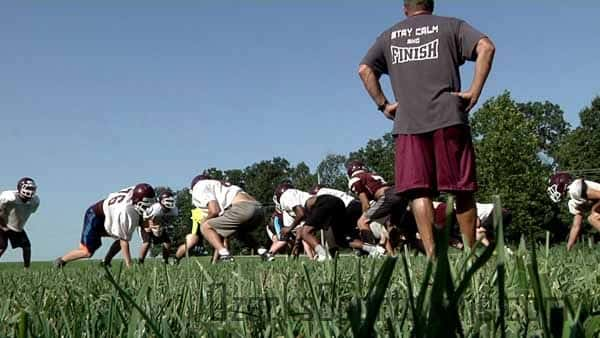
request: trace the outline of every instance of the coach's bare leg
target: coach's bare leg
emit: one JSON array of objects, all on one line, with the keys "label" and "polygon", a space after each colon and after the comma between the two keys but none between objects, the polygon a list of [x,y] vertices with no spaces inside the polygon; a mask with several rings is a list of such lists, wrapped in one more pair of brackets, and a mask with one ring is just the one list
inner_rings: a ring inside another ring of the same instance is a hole
[{"label": "coach's bare leg", "polygon": [[198,243],[200,238],[198,235],[193,234],[189,234],[187,235],[186,236],[185,243],[179,246],[179,247],[176,253],[176,259],[180,259],[185,256],[187,251],[192,248]]},{"label": "coach's bare leg", "polygon": [[113,258],[119,253],[121,249],[121,245],[120,240],[115,240],[111,245],[104,259],[104,263],[106,264],[110,264]]},{"label": "coach's bare leg", "polygon": [[460,230],[466,241],[466,245],[472,248],[475,243],[476,237],[476,230],[477,214],[476,205],[473,193],[468,192],[456,193],[456,215]]},{"label": "coach's bare leg", "polygon": [[430,258],[434,257],[435,251],[435,245],[433,237],[433,226],[434,220],[432,199],[429,196],[422,196],[416,198],[411,201],[411,206],[417,225],[421,240],[425,250],[426,255]]}]

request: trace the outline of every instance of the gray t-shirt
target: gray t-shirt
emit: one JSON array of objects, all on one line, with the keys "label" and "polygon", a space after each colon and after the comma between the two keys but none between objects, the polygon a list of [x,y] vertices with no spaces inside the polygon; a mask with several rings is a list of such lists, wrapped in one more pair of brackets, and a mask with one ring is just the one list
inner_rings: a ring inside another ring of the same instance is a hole
[{"label": "gray t-shirt", "polygon": [[449,94],[461,90],[459,67],[467,60],[473,61],[476,57],[475,50],[478,41],[486,36],[462,20],[454,18],[431,15],[419,15],[409,17],[393,26],[381,34],[360,63],[368,65],[376,72],[389,75],[396,100],[399,104],[394,123],[393,134],[419,134],[458,124],[468,124],[468,116],[463,109],[467,106],[460,97]]}]

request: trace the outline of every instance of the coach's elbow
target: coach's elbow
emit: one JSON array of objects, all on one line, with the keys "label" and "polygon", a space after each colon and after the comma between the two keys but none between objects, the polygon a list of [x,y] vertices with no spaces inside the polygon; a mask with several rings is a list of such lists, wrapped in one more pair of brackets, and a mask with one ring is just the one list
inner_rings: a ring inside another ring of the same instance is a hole
[{"label": "coach's elbow", "polygon": [[372,71],[370,67],[368,65],[364,64],[360,64],[358,70],[358,74],[362,80],[363,79],[366,78],[368,74],[372,73]]},{"label": "coach's elbow", "polygon": [[480,40],[479,41],[477,47],[477,54],[480,55],[485,55],[489,57],[493,57],[495,53],[496,49],[496,48],[493,42],[488,38],[484,38]]}]

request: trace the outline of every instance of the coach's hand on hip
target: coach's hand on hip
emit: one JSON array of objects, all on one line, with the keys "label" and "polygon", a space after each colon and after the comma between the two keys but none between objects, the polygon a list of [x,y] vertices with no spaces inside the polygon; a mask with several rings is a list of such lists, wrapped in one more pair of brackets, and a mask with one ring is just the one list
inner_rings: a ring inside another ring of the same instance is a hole
[{"label": "coach's hand on hip", "polygon": [[465,113],[468,113],[476,104],[479,98],[479,94],[475,94],[470,90],[462,92],[454,92],[450,94],[460,97],[463,101],[466,106],[465,107]]},{"label": "coach's hand on hip", "polygon": [[387,118],[394,121],[396,112],[398,105],[398,103],[396,102],[394,103],[388,103],[385,107],[383,111],[383,113],[385,116]]}]

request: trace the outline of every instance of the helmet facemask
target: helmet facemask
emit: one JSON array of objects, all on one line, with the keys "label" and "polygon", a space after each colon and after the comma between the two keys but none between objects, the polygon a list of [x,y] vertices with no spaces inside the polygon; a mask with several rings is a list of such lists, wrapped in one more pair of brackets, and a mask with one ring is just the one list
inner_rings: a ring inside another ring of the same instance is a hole
[{"label": "helmet facemask", "polygon": [[23,181],[20,185],[18,189],[18,194],[20,198],[27,201],[32,199],[34,197],[37,190],[37,187],[34,181],[30,180],[26,180],[28,181]]},{"label": "helmet facemask", "polygon": [[169,196],[161,199],[159,203],[165,208],[169,209],[173,209],[175,206],[175,201],[174,197],[170,196]]},{"label": "helmet facemask", "polygon": [[154,200],[155,199],[146,197],[134,204],[134,208],[138,214],[143,215],[144,215],[145,210],[149,208],[154,202]]}]

